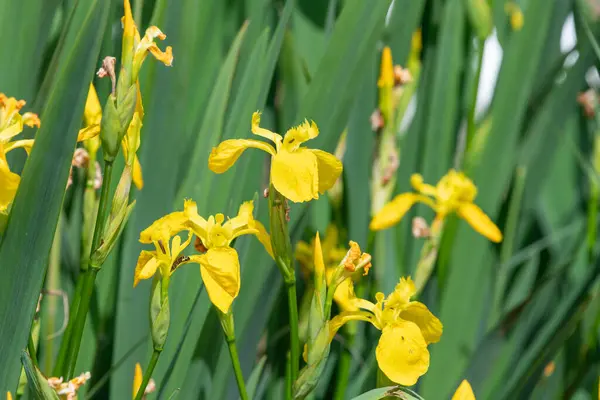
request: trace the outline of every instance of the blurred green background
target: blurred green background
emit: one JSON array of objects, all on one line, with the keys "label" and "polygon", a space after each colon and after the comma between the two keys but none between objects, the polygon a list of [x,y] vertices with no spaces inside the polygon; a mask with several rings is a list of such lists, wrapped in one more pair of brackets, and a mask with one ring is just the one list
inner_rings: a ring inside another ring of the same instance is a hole
[{"label": "blurred green background", "polygon": [[[317,122],[321,135],[310,146],[332,152],[346,130],[342,200],[334,203],[327,195],[312,203],[292,206],[292,241],[306,240],[335,220],[346,238],[367,247],[370,215],[370,178],[377,136],[371,128],[370,117],[377,106],[377,83],[381,49],[390,46],[395,64],[406,65],[414,32],[422,32],[421,75],[398,135],[400,159],[395,192],[410,191],[409,176],[416,171],[433,184],[452,167],[464,170],[479,188],[476,203],[498,223],[506,238],[499,246],[491,244],[456,218],[448,221],[434,275],[420,298],[445,324],[441,341],[431,346],[431,367],[414,389],[427,400],[449,398],[463,378],[470,380],[478,399],[597,399],[600,358],[599,263],[596,238],[600,163],[599,119],[584,113],[577,94],[598,87],[600,4],[597,0],[393,0],[131,0],[139,31],[156,24],[168,37],[159,47],[173,46],[173,67],[147,61],[140,78],[146,115],[139,154],[146,186],[134,194],[137,204],[120,243],[99,274],[77,369],[93,373],[80,398],[126,398],[130,396],[135,362],[145,365],[151,352],[148,321],[149,280],[132,289],[134,268],[140,249],[139,232],[165,213],[182,209],[184,197],[196,199],[201,214],[234,214],[242,201],[256,198],[258,217],[267,222],[268,202],[261,196],[269,177],[265,153],[251,150],[227,174],[216,176],[206,168],[209,150],[222,139],[249,137],[251,112],[263,109],[263,125],[279,133],[307,118]],[[0,0],[0,92],[28,101],[27,110],[40,113],[42,122],[0,248],[0,358],[24,347],[40,288],[71,292],[79,269],[83,182],[80,176],[62,198],[89,83],[104,57],[120,55],[122,1],[113,0]],[[171,291],[172,322],[167,344],[154,375],[159,390],[148,398],[210,399],[237,398],[231,366],[219,324],[202,285],[197,268],[189,266],[174,275]],[[283,399],[287,342],[287,302],[278,270],[256,240],[243,238],[236,242],[242,267],[242,288],[233,310],[243,372],[256,399]],[[397,227],[375,234],[370,287],[389,293],[400,277],[413,274],[423,242],[411,236],[411,219],[418,214],[431,221],[432,211],[417,206]],[[378,336],[372,327],[362,324],[351,348],[337,340],[313,398],[334,399],[338,359],[349,350],[352,358],[349,386],[336,398],[351,398],[375,387],[376,365],[373,352]],[[49,374],[62,337],[48,338],[64,323],[61,298],[47,295],[41,305],[40,368]],[[107,79],[94,81],[102,100],[111,90]],[[519,30],[510,23],[520,9],[525,23]],[[25,158],[13,157],[10,165],[24,165]]]}]

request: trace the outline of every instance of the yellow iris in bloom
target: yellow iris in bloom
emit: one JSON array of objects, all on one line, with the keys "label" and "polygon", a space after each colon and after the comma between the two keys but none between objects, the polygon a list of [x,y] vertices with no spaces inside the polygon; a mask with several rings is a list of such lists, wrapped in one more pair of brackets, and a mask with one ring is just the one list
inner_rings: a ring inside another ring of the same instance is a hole
[{"label": "yellow iris in bloom", "polygon": [[13,97],[8,97],[4,94],[0,92],[0,213],[6,213],[8,207],[14,199],[20,180],[19,175],[11,171],[6,158],[6,154],[12,150],[18,148],[23,148],[28,155],[34,143],[34,139],[18,140],[13,140],[15,136],[22,132],[24,125],[40,127],[40,120],[36,114],[28,112],[21,115],[19,111],[27,103],[23,100],[18,100]]},{"label": "yellow iris in bloom", "polygon": [[272,257],[272,252],[270,238],[263,225],[252,216],[254,206],[252,201],[245,202],[241,205],[237,216],[226,221],[224,214],[218,214],[211,216],[206,220],[198,214],[196,203],[192,201],[186,201],[184,211],[188,226],[199,239],[201,250],[206,250],[203,254],[189,256],[190,262],[196,262],[200,264],[200,272],[210,300],[219,310],[226,314],[229,310],[241,287],[239,257],[237,251],[230,246],[231,242],[239,236],[248,234],[255,235]]},{"label": "yellow iris in bloom", "polygon": [[477,193],[477,189],[471,180],[461,172],[451,170],[434,186],[424,183],[421,175],[413,174],[411,178],[411,184],[418,193],[404,193],[397,196],[384,206],[373,218],[370,224],[370,229],[375,231],[388,228],[399,222],[406,213],[415,203],[420,202],[426,204],[436,212],[436,221],[442,221],[449,214],[455,212],[460,217],[466,221],[479,233],[494,242],[502,242],[502,234],[499,229],[479,207],[473,203]]},{"label": "yellow iris in bloom", "polygon": [[212,149],[208,163],[210,169],[216,173],[223,173],[231,168],[246,148],[258,148],[272,155],[270,176],[271,182],[277,191],[287,198],[294,202],[306,202],[319,197],[319,193],[323,193],[334,185],[342,171],[342,163],[333,155],[322,150],[310,149],[300,146],[305,142],[318,136],[319,132],[317,124],[306,121],[300,125],[289,129],[283,137],[278,134],[260,127],[260,112],[255,112],[252,117],[251,129],[253,134],[266,138],[273,142],[275,147],[262,141],[247,139],[232,139],[221,142],[217,147]]},{"label": "yellow iris in bloom", "polygon": [[475,396],[471,386],[467,380],[463,380],[457,389],[452,398],[452,400],[475,400]]},{"label": "yellow iris in bloom", "polygon": [[350,297],[353,304],[361,310],[342,312],[330,321],[330,336],[331,340],[342,325],[351,320],[360,320],[369,322],[382,332],[376,351],[376,356],[379,367],[389,379],[396,383],[407,386],[414,385],[421,376],[428,370],[430,358],[427,344],[439,342],[442,332],[442,325],[438,318],[433,315],[423,303],[409,300],[416,292],[415,284],[410,278],[401,278],[394,291],[387,298],[380,292],[376,294],[376,304],[355,297],[352,286],[350,286]]},{"label": "yellow iris in bloom", "polygon": [[[132,180],[138,189],[143,189],[143,183],[142,168],[136,153],[140,140],[141,123],[144,113],[141,97],[138,84],[136,107],[132,121],[122,142],[123,153],[127,163],[132,165]],[[79,131],[77,142],[88,141],[91,151],[96,152],[100,146],[100,140],[99,136],[101,127],[102,113],[102,108],[97,93],[93,84],[90,84],[84,112],[84,128]],[[132,147],[131,143],[136,143]]]},{"label": "yellow iris in bloom", "polygon": [[[337,228],[331,224],[327,229],[325,237],[321,242],[322,257],[317,259],[323,259],[327,284],[330,285],[335,272],[340,263],[347,254],[347,249],[343,247],[339,246],[339,236]],[[318,248],[315,245],[315,239],[312,239],[310,244],[303,241],[299,241],[296,246],[295,257],[303,268],[305,274],[305,278],[308,282],[315,268],[314,260],[316,259],[315,250]],[[352,302],[349,296],[350,285],[352,284],[352,278],[348,277],[338,285],[333,298],[342,311],[356,311],[358,309]]]},{"label": "yellow iris in bloom", "polygon": [[[140,242],[146,244],[152,244],[156,247],[154,251],[149,251],[143,250],[140,254],[137,263],[134,275],[134,287],[143,279],[150,279],[158,270],[162,276],[170,276],[179,266],[189,262],[189,258],[180,256],[183,250],[188,246],[192,239],[192,235],[187,225],[187,220],[184,213],[180,211],[171,213],[157,220],[149,227],[140,233]],[[179,233],[187,231],[187,238],[183,243]]]}]

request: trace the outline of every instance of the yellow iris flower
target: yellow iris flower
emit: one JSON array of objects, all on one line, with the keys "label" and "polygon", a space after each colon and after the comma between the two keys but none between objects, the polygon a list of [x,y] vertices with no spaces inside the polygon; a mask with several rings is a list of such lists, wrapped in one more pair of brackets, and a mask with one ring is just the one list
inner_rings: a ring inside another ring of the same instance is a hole
[{"label": "yellow iris flower", "polygon": [[463,380],[457,389],[452,398],[452,400],[475,400],[475,396],[471,386],[467,380]]},{"label": "yellow iris flower", "polygon": [[131,70],[126,72],[131,84],[137,82],[141,66],[148,53],[152,54],[156,59],[167,66],[171,66],[173,61],[172,46],[167,46],[164,52],[160,50],[154,41],[156,38],[163,40],[167,37],[157,26],[151,26],[146,30],[143,38],[141,38],[133,17],[129,0],[124,0],[123,35],[122,65],[127,66],[131,66]]},{"label": "yellow iris flower", "polygon": [[[143,181],[142,168],[136,153],[139,146],[141,123],[144,114],[139,87],[135,113],[127,133],[124,137],[122,143],[123,153],[126,161],[133,156],[132,167],[132,179],[136,187],[140,190],[143,188]],[[79,131],[77,142],[87,141],[90,150],[96,152],[100,146],[100,140],[99,135],[101,127],[102,113],[102,108],[97,93],[93,84],[90,84],[84,112],[84,128]],[[134,140],[138,147],[127,145]]]},{"label": "yellow iris flower", "polygon": [[[331,224],[327,229],[325,237],[321,242],[320,248],[322,257],[318,259],[323,259],[325,267],[325,272],[328,286],[332,283],[333,276],[338,266],[347,253],[347,249],[343,247],[339,246],[339,236],[337,228]],[[310,280],[310,274],[314,273],[315,263],[314,265],[316,247],[315,244],[315,239],[312,239],[310,244],[300,240],[296,245],[295,256],[303,268],[306,280]],[[341,282],[335,291],[333,299],[342,311],[355,311],[359,309],[352,303],[348,294],[352,283],[352,278],[350,277]]]},{"label": "yellow iris flower", "polygon": [[[149,227],[140,233],[140,242],[146,244],[152,244],[156,247],[154,251],[149,251],[143,250],[140,254],[137,263],[134,275],[134,287],[143,279],[150,279],[158,270],[162,276],[169,276],[181,265],[190,262],[189,258],[180,255],[184,249],[188,246],[192,239],[192,235],[187,225],[187,220],[184,213],[180,211],[171,213],[157,220]],[[188,232],[187,238],[182,244],[182,239],[178,234],[182,232]]]},{"label": "yellow iris flower", "polygon": [[335,184],[342,171],[342,163],[333,155],[322,150],[310,149],[300,146],[305,142],[318,136],[319,132],[317,124],[306,121],[300,125],[289,129],[283,137],[278,134],[260,127],[260,112],[255,112],[252,117],[251,129],[253,134],[266,138],[273,142],[275,147],[262,141],[247,139],[232,139],[221,142],[217,147],[212,149],[208,163],[210,169],[216,173],[223,173],[231,168],[246,148],[258,148],[272,155],[270,176],[271,182],[277,191],[293,202],[304,202],[316,199]]},{"label": "yellow iris flower", "polygon": [[438,342],[441,336],[443,327],[439,319],[432,314],[424,304],[409,299],[416,293],[415,285],[410,278],[401,278],[394,291],[386,299],[381,291],[376,294],[377,303],[373,303],[363,299],[356,298],[352,286],[350,286],[350,297],[352,302],[361,311],[350,311],[342,312],[330,321],[330,338],[331,340],[339,328],[347,322],[353,320],[360,320],[369,322],[382,332],[376,351],[376,356],[379,367],[389,379],[396,383],[407,386],[415,385],[417,379],[428,371],[430,356],[426,345]]},{"label": "yellow iris flower", "polygon": [[479,207],[473,203],[477,193],[477,189],[471,180],[461,172],[450,170],[438,183],[435,187],[424,183],[421,175],[413,174],[411,178],[411,184],[418,193],[404,193],[397,196],[384,206],[373,218],[370,224],[370,229],[375,231],[388,228],[399,222],[406,213],[415,203],[420,202],[426,204],[436,212],[436,221],[442,221],[449,214],[455,212],[460,217],[466,221],[479,233],[494,242],[502,242],[502,234],[499,229]]},{"label": "yellow iris flower", "polygon": [[14,199],[20,180],[19,175],[11,171],[6,158],[6,154],[12,150],[18,148],[23,148],[29,154],[34,143],[34,139],[18,140],[11,140],[20,133],[21,133],[25,125],[32,127],[36,126],[39,128],[41,124],[40,120],[36,114],[28,112],[21,115],[19,111],[27,103],[23,100],[18,100],[13,97],[8,97],[4,94],[0,92],[0,213],[6,213],[7,209]]},{"label": "yellow iris flower", "polygon": [[200,272],[210,300],[222,313],[227,314],[240,289],[240,268],[238,252],[230,246],[231,242],[239,236],[248,234],[255,235],[264,246],[271,256],[273,256],[270,239],[263,225],[252,216],[254,206],[252,201],[245,202],[241,205],[237,216],[226,221],[224,214],[218,214],[211,216],[206,220],[198,214],[196,203],[192,201],[186,201],[184,211],[188,226],[201,242],[202,249],[207,251],[203,254],[189,256],[190,262],[196,262],[200,264]]}]

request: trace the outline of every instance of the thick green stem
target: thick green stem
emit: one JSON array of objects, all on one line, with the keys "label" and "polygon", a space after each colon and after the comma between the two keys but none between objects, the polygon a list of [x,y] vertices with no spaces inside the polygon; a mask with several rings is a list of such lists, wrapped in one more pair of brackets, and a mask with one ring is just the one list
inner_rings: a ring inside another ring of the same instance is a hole
[{"label": "thick green stem", "polygon": [[[73,304],[78,304],[72,324],[71,332],[67,343],[64,339],[61,347],[64,345],[68,347],[63,369],[66,369],[66,378],[69,379],[73,376],[87,315],[94,288],[95,279],[100,267],[88,264],[87,269],[79,276],[78,280],[82,280],[81,289],[79,300],[75,299]],[[101,239],[103,234],[105,222],[111,202],[109,197],[113,165],[113,161],[105,161],[103,176],[103,181],[99,203],[98,212],[96,219],[90,254],[101,244]]]},{"label": "thick green stem", "polygon": [[161,351],[155,349],[152,355],[149,363],[144,373],[142,382],[138,390],[136,395],[135,400],[140,400],[144,397],[145,390],[150,380],[161,353]]},{"label": "thick green stem", "polygon": [[238,388],[241,400],[248,400],[249,398],[246,390],[245,383],[241,369],[237,348],[235,341],[235,337],[227,337],[227,342],[230,356]]},{"label": "thick green stem", "polygon": [[285,386],[286,388],[285,392],[286,400],[292,400],[293,391],[293,387],[291,377],[291,361],[290,354],[289,350],[286,354],[286,364],[285,375],[286,379],[285,380]]},{"label": "thick green stem", "polygon": [[286,281],[288,297],[289,314],[290,336],[290,350],[291,378],[292,384],[296,381],[299,371],[300,348],[298,326],[298,313],[295,276],[291,279]]}]

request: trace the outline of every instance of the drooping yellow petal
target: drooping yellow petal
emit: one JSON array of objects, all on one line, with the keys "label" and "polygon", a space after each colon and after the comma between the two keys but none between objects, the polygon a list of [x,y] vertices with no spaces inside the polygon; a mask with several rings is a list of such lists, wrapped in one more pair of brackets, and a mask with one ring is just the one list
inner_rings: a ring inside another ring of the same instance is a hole
[{"label": "drooping yellow petal", "polygon": [[461,383],[454,394],[452,398],[452,400],[475,400],[475,396],[471,386],[467,380],[466,379],[461,382]]},{"label": "drooping yellow petal", "polygon": [[271,179],[275,189],[288,199],[294,202],[303,202],[318,198],[319,185],[318,182],[318,165],[317,158],[311,150],[301,148],[294,152],[282,151],[272,158],[271,171]]},{"label": "drooping yellow petal", "polygon": [[282,137],[278,134],[264,128],[260,128],[261,113],[257,111],[252,114],[251,130],[253,134],[257,135],[270,140],[276,145],[276,149],[280,149],[279,148],[282,142]]},{"label": "drooping yellow petal", "polygon": [[159,266],[159,262],[157,258],[155,252],[143,250],[139,255],[134,274],[134,288],[138,284],[140,280],[147,279],[151,278],[156,272]]},{"label": "drooping yellow petal", "polygon": [[369,229],[374,231],[386,229],[398,223],[402,218],[416,202],[422,199],[422,196],[412,193],[405,193],[398,195],[383,207],[373,218],[370,224]]},{"label": "drooping yellow petal", "polygon": [[310,149],[317,158],[318,168],[318,178],[319,192],[322,194],[333,186],[341,174],[343,169],[342,162],[333,155],[324,151],[316,149]]},{"label": "drooping yellow petal", "polygon": [[431,313],[427,306],[419,302],[410,302],[403,310],[400,314],[400,318],[414,323],[419,327],[424,338],[427,344],[439,342],[442,334],[443,328],[441,321]]},{"label": "drooping yellow petal", "polygon": [[501,242],[503,237],[501,232],[497,226],[492,221],[479,207],[472,203],[463,203],[457,210],[458,215],[471,225],[473,229],[491,241],[496,243]]},{"label": "drooping yellow petal", "polygon": [[342,311],[356,311],[359,309],[350,297],[350,293],[349,286],[352,285],[352,281],[350,277],[341,282],[336,289],[333,299]]},{"label": "drooping yellow petal", "polygon": [[40,128],[41,126],[41,122],[37,114],[29,112],[27,112],[23,114],[22,119],[22,123],[30,127],[34,127]]},{"label": "drooping yellow petal", "polygon": [[234,299],[237,297],[240,289],[240,268],[238,255],[235,249],[228,247],[219,247],[209,249],[206,254],[190,257],[193,261],[201,263],[200,272],[209,297],[212,303],[220,310],[224,313],[228,312]]},{"label": "drooping yellow petal", "polygon": [[412,386],[417,382],[418,378],[427,372],[429,365],[430,358],[426,343],[418,326],[412,322],[406,321],[399,321],[393,325],[384,327],[376,351],[376,357],[379,367],[389,379],[396,383],[406,386]]},{"label": "drooping yellow petal", "polygon": [[271,257],[274,258],[272,247],[271,239],[269,234],[264,226],[260,221],[254,220],[254,229],[258,232],[254,234],[260,242]]},{"label": "drooping yellow petal", "polygon": [[77,141],[79,142],[93,138],[98,136],[100,132],[100,125],[98,124],[94,124],[80,130],[78,134]]},{"label": "drooping yellow petal", "polygon": [[2,145],[0,143],[0,211],[6,211],[8,207],[13,201],[17,191],[20,181],[20,176],[10,171],[10,170],[3,151]]},{"label": "drooping yellow petal", "polygon": [[26,139],[22,140],[18,140],[10,142],[4,145],[4,149],[5,153],[9,153],[8,152],[17,148],[23,148],[26,152],[29,155],[34,144],[34,139]]},{"label": "drooping yellow petal", "polygon": [[140,242],[148,244],[149,243],[160,240],[166,241],[177,233],[187,229],[187,222],[188,220],[183,212],[174,212],[162,217],[154,222],[151,226],[147,228],[140,233]]},{"label": "drooping yellow petal", "polygon": [[137,154],[134,159],[132,177],[133,182],[138,190],[142,190],[144,183],[143,179],[141,163],[139,161],[139,157],[138,159]]},{"label": "drooping yellow petal", "polygon": [[133,387],[133,397],[132,397],[134,400],[142,384],[143,380],[143,374],[141,366],[139,363],[136,363],[134,372]]},{"label": "drooping yellow petal", "polygon": [[133,80],[136,81],[140,69],[148,53],[152,54],[160,62],[167,66],[171,66],[173,61],[172,47],[168,45],[163,53],[154,41],[156,39],[163,40],[167,37],[157,26],[150,26],[145,32],[144,36],[136,47],[133,59]]},{"label": "drooping yellow petal", "polygon": [[247,148],[257,148],[267,152],[273,156],[276,154],[275,149],[270,145],[260,141],[248,139],[230,139],[222,142],[216,147],[212,149],[211,153],[208,160],[208,165],[210,170],[216,173],[223,173],[233,166],[236,161]]},{"label": "drooping yellow petal", "polygon": [[422,175],[418,174],[412,174],[410,180],[411,185],[416,191],[421,193],[425,195],[435,197],[437,193],[436,187],[428,184],[425,184]]}]

